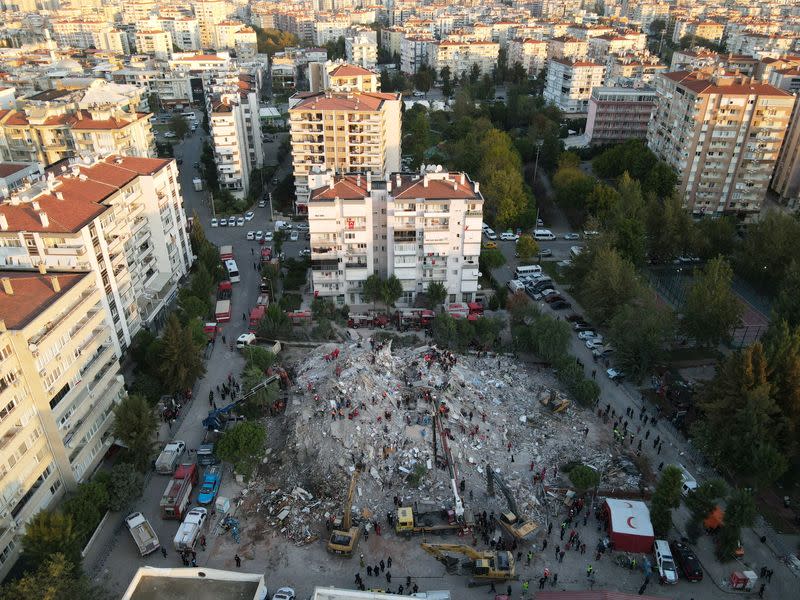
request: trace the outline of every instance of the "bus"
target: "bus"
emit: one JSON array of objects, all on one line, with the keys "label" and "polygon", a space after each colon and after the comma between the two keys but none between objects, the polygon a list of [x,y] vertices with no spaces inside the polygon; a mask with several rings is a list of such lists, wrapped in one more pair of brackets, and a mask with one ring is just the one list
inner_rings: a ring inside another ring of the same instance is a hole
[{"label": "bus", "polygon": [[196,121],[197,118],[195,113],[192,111],[188,111],[186,112],[182,112],[181,115],[182,116],[191,122],[192,121]]},{"label": "bus", "polygon": [[515,278],[519,279],[522,275],[540,275],[542,272],[542,267],[539,265],[521,265],[517,267],[515,273]]},{"label": "bus", "polygon": [[230,259],[225,261],[225,266],[228,272],[229,280],[233,283],[240,282],[240,276],[238,268],[234,259]]}]

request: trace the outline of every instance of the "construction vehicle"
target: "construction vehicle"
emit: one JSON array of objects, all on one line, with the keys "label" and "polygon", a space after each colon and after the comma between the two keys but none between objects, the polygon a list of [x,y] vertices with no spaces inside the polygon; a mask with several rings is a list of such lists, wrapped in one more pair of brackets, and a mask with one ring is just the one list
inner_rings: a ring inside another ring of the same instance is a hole
[{"label": "construction vehicle", "polygon": [[125,520],[126,525],[138,548],[141,556],[145,556],[157,550],[160,546],[158,538],[152,527],[144,516],[139,512],[128,515]]},{"label": "construction vehicle", "polygon": [[347,557],[351,557],[355,551],[360,537],[360,526],[354,526],[351,519],[352,505],[356,487],[357,480],[362,469],[358,465],[352,475],[350,484],[341,517],[334,519],[333,525],[327,545],[327,549],[329,552]]},{"label": "construction vehicle", "polygon": [[559,413],[565,410],[570,404],[569,399],[553,390],[543,390],[539,395],[539,403],[548,408],[554,413]]},{"label": "construction vehicle", "polygon": [[[456,574],[460,571],[470,573],[472,577],[468,584],[469,588],[499,582],[517,579],[513,554],[509,551],[480,551],[470,546],[451,544],[430,544],[423,543],[420,547],[445,565],[448,574]],[[467,556],[469,560],[460,560],[451,554],[458,554]]]},{"label": "construction vehicle", "polygon": [[489,496],[493,496],[495,486],[505,498],[508,506],[508,512],[501,512],[499,522],[502,528],[511,536],[515,539],[520,542],[526,539],[538,529],[538,525],[534,522],[526,519],[521,515],[516,502],[507,485],[499,475],[491,466],[487,465],[487,474],[488,492]]},{"label": "construction vehicle", "polygon": [[217,431],[224,429],[224,423],[232,410],[245,401],[262,390],[274,381],[282,380],[281,374],[277,374],[266,378],[256,385],[248,392],[224,407],[210,411],[207,416],[202,422],[203,426],[210,431],[216,430]]},{"label": "construction vehicle", "polygon": [[449,446],[449,432],[444,427],[442,423],[441,415],[438,411],[433,414],[434,432],[433,438],[434,452],[434,457],[437,458],[437,434],[440,441],[442,452],[442,460],[446,462],[450,477],[451,490],[453,494],[455,518],[460,519],[464,519],[465,509],[458,488],[458,482],[456,467]]}]

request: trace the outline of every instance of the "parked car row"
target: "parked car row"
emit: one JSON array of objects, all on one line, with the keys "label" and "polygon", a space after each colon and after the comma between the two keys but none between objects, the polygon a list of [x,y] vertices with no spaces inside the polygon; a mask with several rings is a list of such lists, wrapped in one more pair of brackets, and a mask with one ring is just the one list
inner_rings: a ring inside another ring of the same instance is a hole
[{"label": "parked car row", "polygon": [[274,238],[273,237],[273,231],[263,231],[259,230],[257,231],[248,231],[246,235],[246,240],[252,240],[260,242],[262,241],[267,242],[272,242]]}]

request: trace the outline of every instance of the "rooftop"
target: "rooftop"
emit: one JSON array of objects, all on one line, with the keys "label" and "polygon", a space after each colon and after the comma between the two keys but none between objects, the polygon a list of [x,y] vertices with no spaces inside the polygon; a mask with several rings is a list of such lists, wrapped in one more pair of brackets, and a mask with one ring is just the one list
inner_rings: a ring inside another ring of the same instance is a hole
[{"label": "rooftop", "polygon": [[302,109],[321,110],[364,111],[379,111],[385,100],[400,100],[400,93],[361,93],[357,92],[343,93],[329,93],[322,92],[306,97],[295,105],[290,112]]},{"label": "rooftop", "polygon": [[30,167],[33,163],[24,163],[4,162],[0,162],[0,178],[4,178]]},{"label": "rooftop", "polygon": [[[4,287],[0,287],[0,313],[8,330],[19,330],[23,328],[46,309],[52,305],[83,278],[90,275],[86,273],[69,272],[69,273],[55,272],[44,274],[37,271],[26,271],[10,270],[0,272],[0,278],[8,278],[13,294],[6,293]],[[60,291],[56,292],[53,286],[52,277],[56,277],[60,286]]]},{"label": "rooftop", "polygon": [[330,72],[330,76],[335,77],[371,76],[376,74],[372,71],[355,65],[346,64],[338,66]]},{"label": "rooftop", "polygon": [[391,195],[397,199],[414,199],[418,198],[431,199],[483,199],[474,187],[473,183],[466,174],[457,172],[448,173],[428,173],[424,175],[416,173],[395,173],[391,175],[392,189]]},{"label": "rooftop", "polygon": [[319,188],[312,191],[310,197],[310,201],[321,200],[332,200],[336,198],[349,200],[362,199],[369,195],[367,188],[367,179],[365,175],[346,175],[344,176],[337,176],[335,181],[330,185]]},{"label": "rooftop", "polygon": [[258,574],[224,571],[215,569],[187,568],[177,569],[146,567],[140,567],[121,600],[183,600],[187,598],[194,600],[256,600],[266,596],[266,588],[262,576]]}]

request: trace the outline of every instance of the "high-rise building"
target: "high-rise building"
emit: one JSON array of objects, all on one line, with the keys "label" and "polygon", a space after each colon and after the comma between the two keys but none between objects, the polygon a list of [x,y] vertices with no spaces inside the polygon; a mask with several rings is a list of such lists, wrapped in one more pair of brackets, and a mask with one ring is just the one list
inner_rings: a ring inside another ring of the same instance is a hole
[{"label": "high-rise building", "polygon": [[166,60],[171,56],[173,42],[172,35],[168,32],[161,29],[147,29],[137,30],[135,34],[136,46],[137,53],[151,55],[155,58],[161,60]]},{"label": "high-rise building", "polygon": [[346,58],[347,62],[368,69],[375,68],[377,61],[378,47],[375,41],[364,35],[358,35],[345,38],[345,44]]},{"label": "high-rise building", "polygon": [[196,0],[193,4],[195,15],[198,21],[200,32],[200,41],[203,49],[209,49],[214,47],[215,35],[215,26],[225,20],[228,12],[228,3],[224,0]]},{"label": "high-rise building", "polygon": [[113,422],[113,408],[124,396],[123,380],[114,350],[114,334],[104,304],[104,294],[95,275],[87,271],[47,272],[43,267],[39,270],[0,270],[0,578],[4,577],[19,556],[25,523],[89,476],[114,440],[110,429]]},{"label": "high-rise building", "polygon": [[591,145],[619,143],[629,139],[646,139],[649,122],[655,106],[656,96],[655,90],[647,88],[597,87],[592,89],[588,107],[588,114],[586,126],[586,135]]},{"label": "high-rise building", "polygon": [[[401,95],[397,93],[363,92],[358,88],[345,92],[329,91],[298,95],[290,100],[290,125],[297,210],[305,213],[311,190],[307,179],[311,173],[332,169],[342,173],[370,171],[374,176],[383,177],[386,173],[400,170],[401,135]],[[344,78],[346,71],[340,69],[339,74]]]},{"label": "high-rise building", "polygon": [[548,63],[547,78],[543,95],[545,100],[554,104],[561,110],[567,113],[587,113],[592,89],[603,85],[605,66],[588,61],[573,61],[566,59],[550,59]]},{"label": "high-rise building", "polygon": [[[778,196],[780,201],[789,208],[793,210],[800,208],[800,102],[796,101],[775,169],[770,187]],[[769,72],[769,82],[776,87],[793,94],[797,97],[800,92],[800,59],[795,58],[784,61],[791,64],[783,64]]]},{"label": "high-rise building", "polygon": [[188,273],[192,260],[175,160],[112,156],[104,160],[75,162],[58,176],[51,175],[27,189],[18,189],[0,203],[0,260],[4,269],[33,269],[42,264],[49,270],[89,271],[101,295],[102,306],[113,329],[113,341],[117,355],[121,356],[130,344],[132,338],[145,324],[158,323],[164,316],[164,309],[176,292],[178,281]]},{"label": "high-rise building", "polygon": [[695,72],[681,71],[661,74],[656,78],[657,106],[648,131],[648,145],[653,152],[677,171],[679,179],[678,188],[683,196],[685,206],[696,215],[718,216],[724,214],[733,214],[746,221],[759,213],[784,139],[795,99],[792,95],[771,85],[755,82],[744,76],[709,70]]},{"label": "high-rise building", "polygon": [[329,298],[338,304],[364,304],[363,283],[372,273],[384,277],[395,276],[401,281],[403,293],[397,305],[412,306],[416,298],[434,282],[442,283],[447,290],[447,302],[468,302],[473,300],[478,289],[478,260],[480,252],[483,199],[477,182],[472,182],[465,173],[449,173],[436,169],[418,173],[394,173],[381,180],[372,177],[372,173],[337,175],[330,170],[309,175],[309,184],[312,189],[308,209],[311,242],[312,280],[315,294]]},{"label": "high-rise building", "polygon": [[446,41],[432,43],[429,47],[429,63],[439,74],[444,67],[448,67],[453,76],[457,75],[461,77],[464,73],[469,74],[474,65],[478,66],[482,74],[491,74],[497,65],[500,47],[500,43],[489,41],[482,41],[460,42],[446,40]]}]

